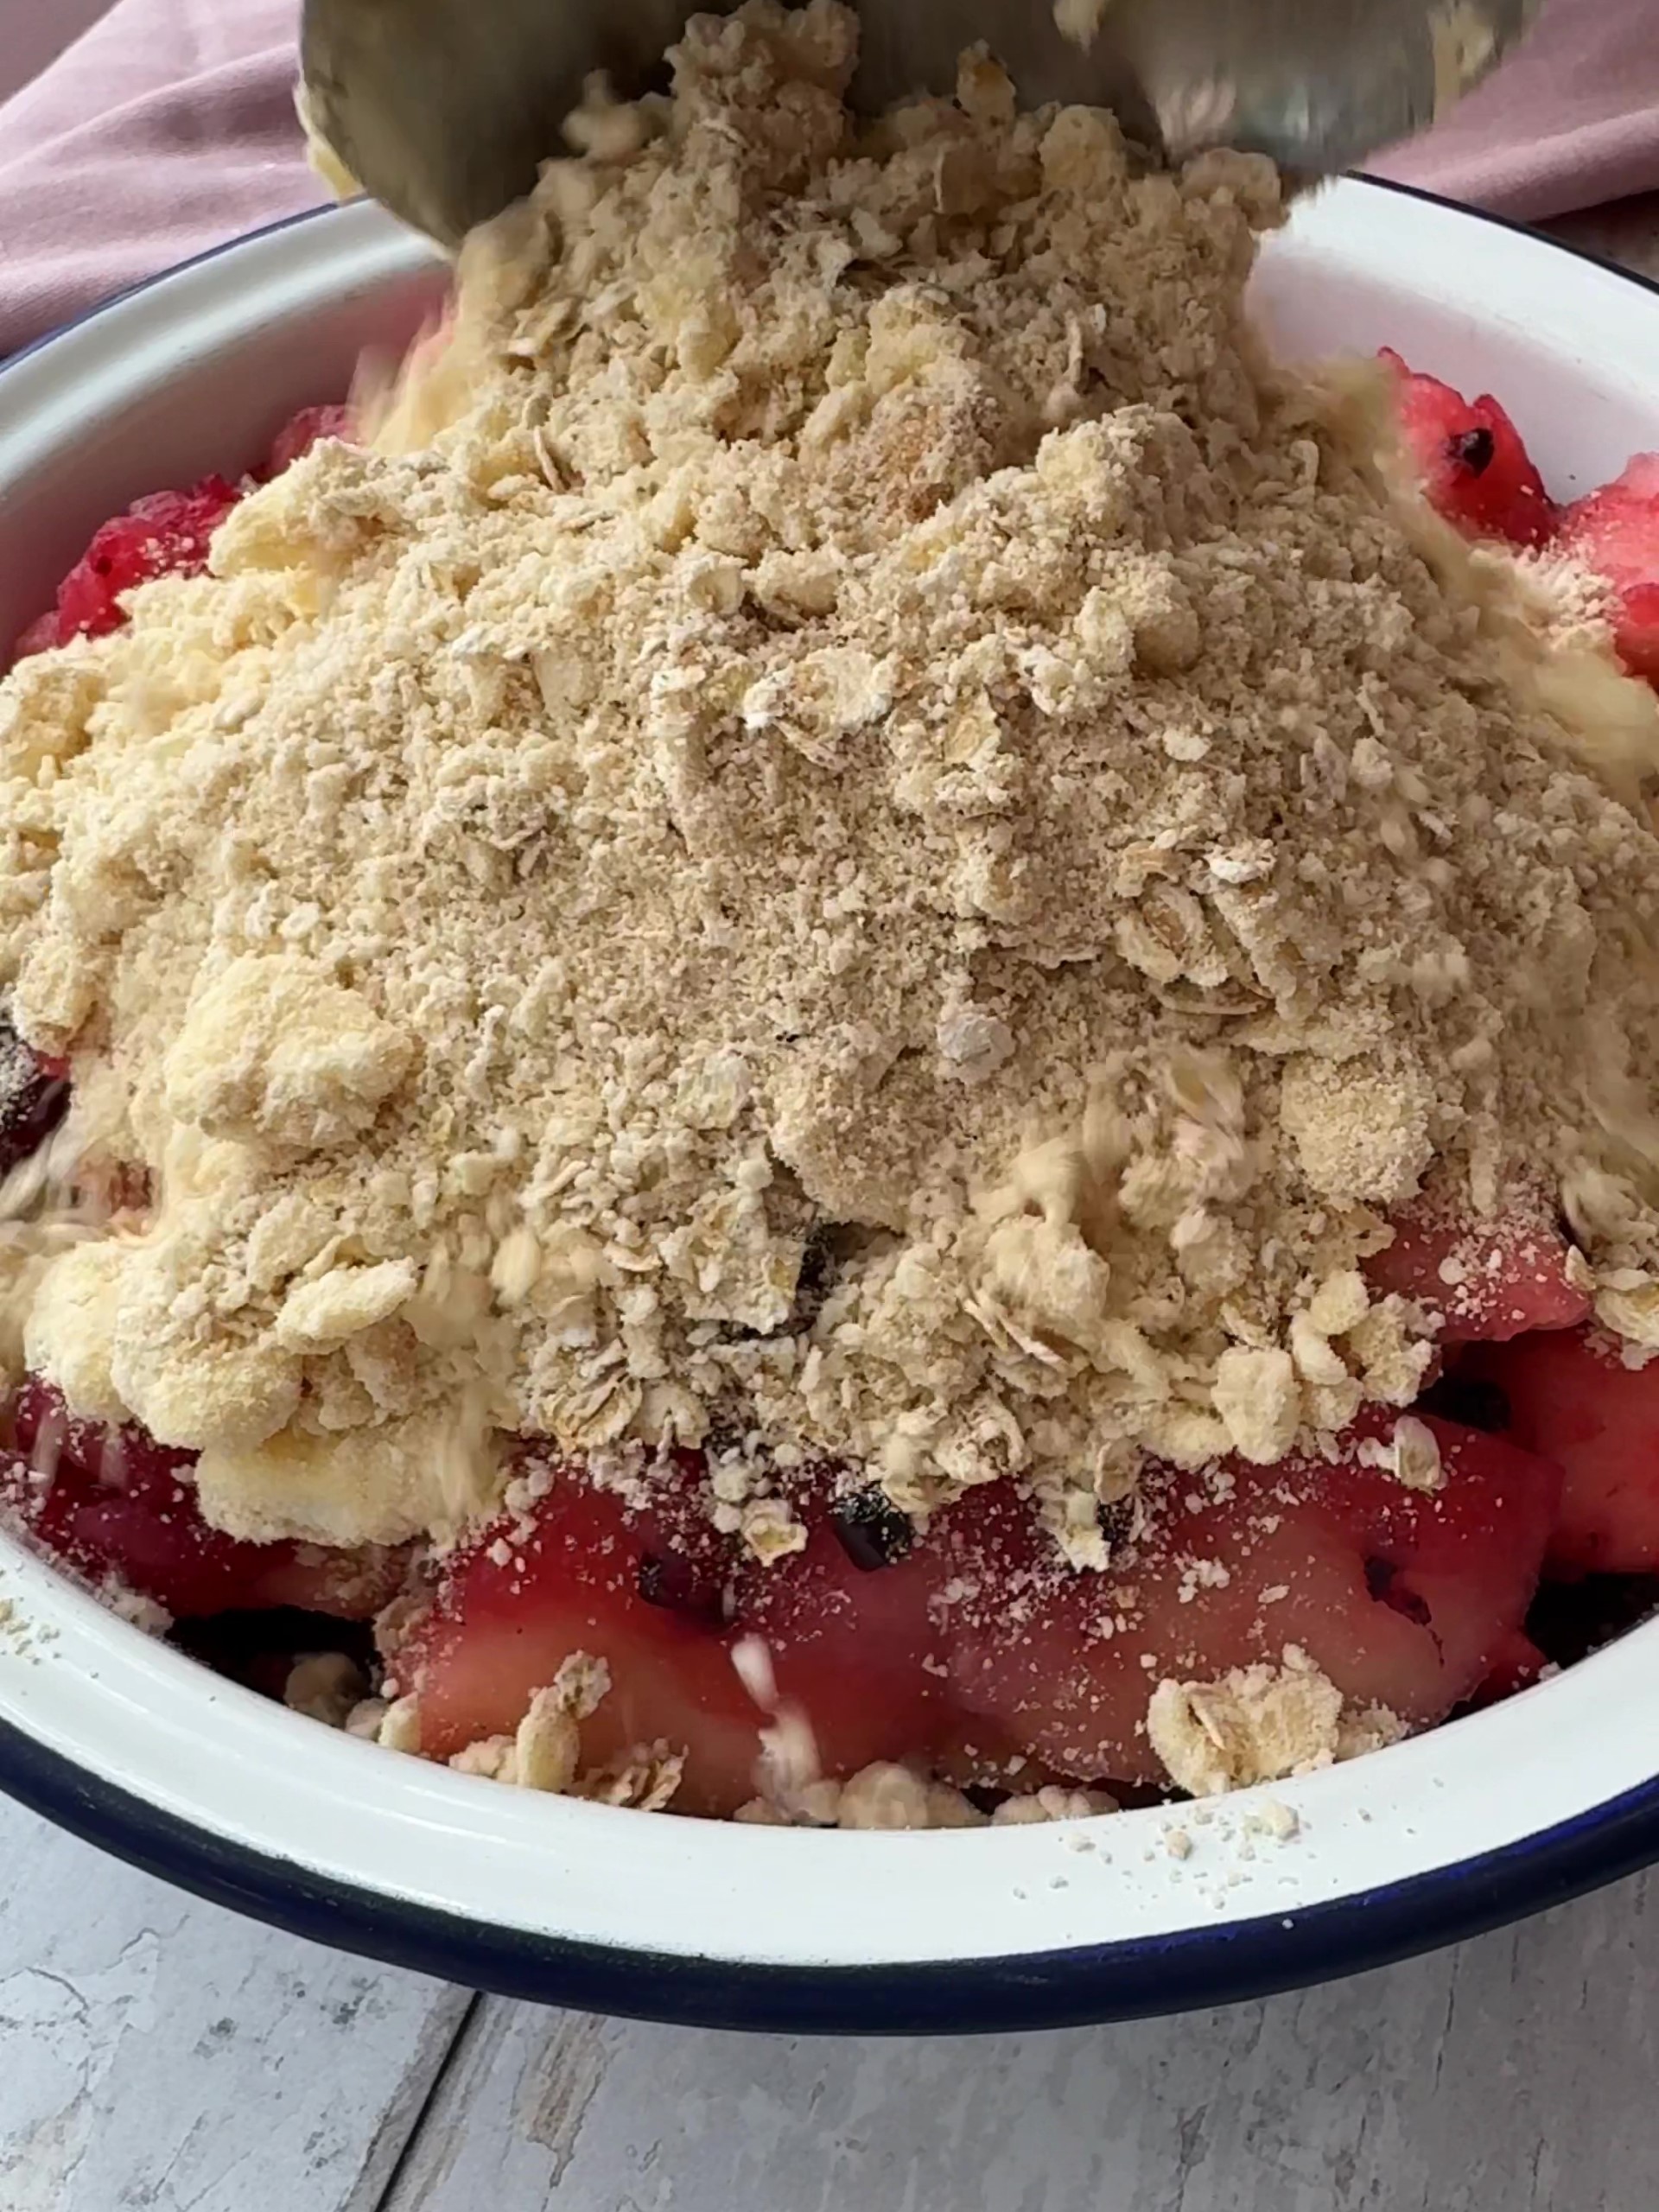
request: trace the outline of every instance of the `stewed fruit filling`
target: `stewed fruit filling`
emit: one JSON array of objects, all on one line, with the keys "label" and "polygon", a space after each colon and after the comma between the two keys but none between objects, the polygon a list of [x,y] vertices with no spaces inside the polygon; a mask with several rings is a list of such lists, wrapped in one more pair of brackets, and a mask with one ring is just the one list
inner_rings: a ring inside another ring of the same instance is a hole
[{"label": "stewed fruit filling", "polygon": [[1233,155],[1161,173],[1096,112],[1021,112],[994,62],[965,57],[956,93],[862,127],[845,110],[851,16],[752,4],[687,30],[670,103],[587,112],[583,156],[467,251],[451,321],[372,410],[308,409],[251,477],[150,494],[100,529],[0,683],[0,1145],[7,1523],[130,1615],[307,1713],[464,1770],[614,1802],[785,1822],[940,1826],[1094,1811],[1155,1791],[1219,1791],[1324,1765],[1520,1689],[1642,1616],[1659,1586],[1659,848],[1650,801],[1659,750],[1659,461],[1559,505],[1505,410],[1387,359],[1363,379],[1308,380],[1266,364],[1243,313],[1255,234],[1279,219],[1279,180]]},{"label": "stewed fruit filling", "polygon": [[[442,1553],[237,1541],[202,1518],[189,1453],[75,1417],[52,1388],[30,1379],[14,1397],[1,1492],[16,1523],[60,1563],[125,1607],[193,1634],[228,1616],[269,1617],[270,1632],[201,1646],[228,1665],[250,1654],[307,1709],[467,1769],[552,1785],[698,1813],[833,1818],[848,1781],[867,1778],[853,1807],[928,1825],[1046,1793],[1068,1809],[1104,1809],[1127,1785],[1219,1790],[1363,1750],[1519,1688],[1593,1640],[1595,1620],[1659,1571],[1659,1371],[1623,1368],[1583,1325],[1586,1303],[1535,1234],[1459,1239],[1480,1291],[1444,1330],[1459,1347],[1410,1414],[1369,1413],[1330,1451],[1294,1453],[1268,1469],[1227,1459],[1193,1475],[1149,1465],[1132,1497],[1098,1509],[1109,1564],[1077,1573],[1014,1484],[987,1485],[920,1528],[875,1488],[849,1489],[823,1468],[791,1487],[799,1548],[768,1563],[714,1524],[706,1456],[667,1454],[620,1488],[533,1444],[516,1451],[502,1508]],[[347,1656],[334,1624],[379,1619],[378,1650]],[[1406,1237],[1384,1269],[1421,1266]]]}]

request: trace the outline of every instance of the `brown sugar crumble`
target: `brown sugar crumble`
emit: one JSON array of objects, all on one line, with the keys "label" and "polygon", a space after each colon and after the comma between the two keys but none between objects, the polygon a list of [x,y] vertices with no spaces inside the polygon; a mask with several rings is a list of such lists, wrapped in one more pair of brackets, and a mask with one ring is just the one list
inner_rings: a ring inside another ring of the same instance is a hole
[{"label": "brown sugar crumble", "polygon": [[[203,1510],[233,1534],[353,1544],[453,1532],[499,1494],[493,1437],[537,1434],[617,1468],[667,1444],[711,1444],[715,1503],[763,1557],[793,1549],[789,1474],[827,1459],[917,1513],[993,1478],[1027,1484],[1077,1564],[1102,1561],[1096,1503],[1124,1497],[1145,1455],[1194,1472],[1231,1453],[1263,1465],[1418,1391],[1433,1345],[1421,1310],[1368,1294],[1359,1267],[1421,1189],[1478,1218],[1541,1188],[1567,1211],[1609,1328],[1659,1348],[1657,842],[1644,794],[1659,753],[1659,705],[1505,565],[1469,556],[1393,480],[1382,417],[1363,391],[1270,365],[1243,308],[1257,238],[1281,217],[1271,166],[1229,154],[1160,171],[1099,111],[1022,112],[993,60],[966,56],[954,100],[918,99],[866,126],[847,111],[855,20],[823,0],[795,15],[760,1],[687,28],[668,99],[584,111],[582,156],[467,245],[453,327],[410,372],[369,448],[328,442],[230,516],[205,578],[145,585],[123,632],[25,661],[0,684],[0,977],[28,1042],[73,1062],[75,1145],[148,1185],[149,1216],[3,1259],[32,1300],[22,1355],[81,1411],[199,1451]],[[1178,1782],[1221,1787],[1341,1756],[1346,1719],[1298,1670],[1156,1694],[1154,1738]],[[567,1731],[551,1707],[499,1762],[563,1777]],[[1433,1487],[1432,1436],[1400,1424],[1401,1480]]]}]

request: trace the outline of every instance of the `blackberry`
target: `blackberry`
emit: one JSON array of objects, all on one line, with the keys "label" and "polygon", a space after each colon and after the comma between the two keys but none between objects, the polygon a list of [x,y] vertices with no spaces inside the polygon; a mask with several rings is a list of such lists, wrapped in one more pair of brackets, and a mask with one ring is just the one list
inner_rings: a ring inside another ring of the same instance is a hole
[{"label": "blackberry", "polygon": [[1370,1597],[1421,1626],[1429,1627],[1433,1618],[1427,1602],[1419,1593],[1401,1586],[1398,1581],[1400,1570],[1395,1563],[1378,1556],[1366,1558],[1363,1571],[1367,1589]]},{"label": "blackberry", "polygon": [[1452,1373],[1439,1377],[1417,1400],[1417,1409],[1484,1433],[1500,1435],[1509,1428],[1511,1410],[1505,1393],[1498,1384],[1476,1377]]},{"label": "blackberry", "polygon": [[44,1062],[18,1037],[9,1019],[0,1013],[0,1174],[4,1174],[35,1152],[61,1121],[68,1105],[69,1084],[60,1071]]},{"label": "blackberry", "polygon": [[1478,427],[1452,435],[1447,441],[1447,448],[1452,459],[1472,475],[1478,476],[1484,474],[1496,458],[1496,440],[1492,429],[1485,427]]},{"label": "blackberry", "polygon": [[668,1549],[647,1554],[639,1561],[636,1578],[639,1596],[647,1604],[716,1629],[726,1625],[726,1592],[722,1583],[685,1555]]},{"label": "blackberry", "polygon": [[896,1564],[908,1554],[915,1541],[915,1529],[909,1518],[877,1488],[870,1486],[840,1500],[834,1510],[833,1526],[844,1551],[855,1567],[866,1572]]}]

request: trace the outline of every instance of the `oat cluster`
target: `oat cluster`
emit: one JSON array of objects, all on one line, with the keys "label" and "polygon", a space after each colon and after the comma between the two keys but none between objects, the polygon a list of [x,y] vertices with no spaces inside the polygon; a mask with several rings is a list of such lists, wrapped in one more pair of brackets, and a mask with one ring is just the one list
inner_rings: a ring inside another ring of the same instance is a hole
[{"label": "oat cluster", "polygon": [[330,442],[230,517],[207,578],[144,587],[124,633],[28,661],[0,686],[0,976],[27,1039],[74,1060],[73,1148],[115,1207],[49,1259],[7,1247],[32,1296],[24,1356],[84,1409],[200,1449],[203,1504],[226,1528],[345,1542],[453,1527],[492,1492],[485,1433],[540,1433],[613,1465],[667,1440],[710,1444],[720,1512],[760,1550],[790,1546],[789,1469],[827,1456],[914,1510],[1010,1473],[1033,1484],[1077,1558],[1099,1556],[1096,1499],[1122,1495],[1147,1452],[1192,1469],[1230,1451],[1265,1462],[1376,1399],[1409,1402],[1429,1353],[1422,1316],[1368,1295],[1357,1266],[1426,1180],[1457,1209],[1490,1214],[1521,1187],[1567,1207],[1614,1326],[1659,1343],[1653,1081],[1659,1047],[1653,702],[1588,650],[1530,622],[1513,577],[1466,559],[1389,480],[1365,399],[1273,371],[1246,327],[1242,296],[1279,184],[1262,161],[1222,155],[1160,172],[1096,111],[1021,112],[994,61],[967,57],[954,101],[919,100],[865,128],[846,111],[854,19],[824,0],[796,15],[760,1],[687,29],[669,100],[587,111],[531,202],[471,242],[452,327],[428,349],[370,450]]}]

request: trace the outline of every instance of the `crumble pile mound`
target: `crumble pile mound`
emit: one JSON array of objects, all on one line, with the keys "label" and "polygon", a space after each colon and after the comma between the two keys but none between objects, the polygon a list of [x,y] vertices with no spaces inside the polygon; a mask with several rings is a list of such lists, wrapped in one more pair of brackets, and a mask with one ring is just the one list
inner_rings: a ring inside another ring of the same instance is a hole
[{"label": "crumble pile mound", "polygon": [[0,974],[25,1038],[74,1062],[69,1147],[142,1202],[77,1237],[15,1225],[4,1253],[29,1323],[11,1351],[85,1411],[200,1450],[203,1509],[235,1534],[353,1543],[453,1529],[493,1494],[486,1433],[542,1433],[625,1477],[632,1446],[707,1442],[721,1510],[761,1549],[791,1548],[790,1469],[828,1458],[916,1511],[1010,1471],[1033,1485],[1074,1558],[1099,1558],[1096,1501],[1125,1493],[1145,1452],[1192,1469],[1232,1452],[1265,1464],[1376,1401],[1409,1403],[1432,1355],[1421,1313],[1367,1294],[1357,1266],[1421,1187],[1460,1215],[1564,1203],[1612,1325],[1645,1350],[1659,1342],[1657,844],[1643,787],[1659,751],[1652,698],[1528,613],[1514,575],[1466,555],[1389,480],[1376,409],[1271,370],[1243,318],[1256,233],[1281,213],[1273,171],[1230,155],[1159,173],[1096,111],[1021,113],[997,67],[969,56],[953,102],[918,100],[864,130],[845,111],[853,18],[759,4],[689,27],[669,101],[583,111],[574,160],[467,249],[454,321],[403,389],[372,450],[327,442],[224,524],[207,577],[144,586],[124,632],[26,661],[0,687]]}]

